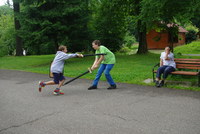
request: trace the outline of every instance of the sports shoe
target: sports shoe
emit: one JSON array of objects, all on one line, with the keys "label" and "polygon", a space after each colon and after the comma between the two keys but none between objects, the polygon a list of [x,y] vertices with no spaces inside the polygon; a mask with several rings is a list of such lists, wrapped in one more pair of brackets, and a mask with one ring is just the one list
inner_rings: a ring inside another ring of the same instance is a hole
[{"label": "sports shoe", "polygon": [[38,89],[40,93],[42,91],[42,87],[45,87],[45,83],[42,81],[43,82],[39,81],[39,89]]},{"label": "sports shoe", "polygon": [[61,90],[59,91],[60,95],[64,95],[64,92]]},{"label": "sports shoe", "polygon": [[59,89],[55,89],[53,93],[55,95],[64,95],[64,92],[63,91]]},{"label": "sports shoe", "polygon": [[116,85],[112,85],[106,89],[109,89],[107,90],[112,89],[116,89],[117,86]]},{"label": "sports shoe", "polygon": [[97,89],[97,86],[91,86],[87,89],[90,90]]},{"label": "sports shoe", "polygon": [[160,87],[164,86],[164,80],[161,80],[161,82],[159,84]]},{"label": "sports shoe", "polygon": [[160,85],[159,81],[156,80],[155,82],[155,86],[158,87],[160,87]]}]

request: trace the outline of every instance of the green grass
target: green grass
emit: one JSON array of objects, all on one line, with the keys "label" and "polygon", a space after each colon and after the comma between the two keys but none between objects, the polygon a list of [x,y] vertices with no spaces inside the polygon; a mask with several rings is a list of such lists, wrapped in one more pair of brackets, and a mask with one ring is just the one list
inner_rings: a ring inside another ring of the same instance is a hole
[{"label": "green grass", "polygon": [[175,54],[179,54],[177,53],[182,54],[200,54],[200,41],[195,41],[189,44],[184,45],[175,47],[174,50]]},{"label": "green grass", "polygon": [[12,56],[0,57],[0,69],[8,69],[19,70],[31,72],[41,73],[46,74],[47,72],[47,70],[46,70],[49,66],[54,57],[54,55],[43,55],[41,56]]},{"label": "green grass", "polygon": [[[154,85],[153,83],[147,84],[143,82],[146,79],[152,78],[152,68],[155,64],[159,62],[159,58],[160,56],[161,55],[157,54],[147,53],[149,54],[141,55],[136,55],[138,54],[130,55],[121,55],[117,54],[116,56],[117,62],[112,71],[111,72],[112,76],[116,82],[128,83],[144,85]],[[19,70],[38,73],[47,74],[49,73],[49,68],[50,64],[54,57],[54,55],[43,55],[39,56],[26,56],[16,57],[12,56],[2,57],[0,59],[0,69],[10,69]],[[64,71],[65,72],[65,76],[70,77],[74,77],[86,71],[88,67],[89,67],[93,64],[94,58],[95,57],[87,57],[83,58],[74,58],[66,60]],[[179,89],[183,89],[196,90],[200,91],[200,88],[195,86],[186,87],[182,85],[168,85],[167,87]],[[170,75],[169,79],[171,80],[188,81],[196,82],[198,78],[190,77],[192,78],[178,77],[171,77]],[[96,69],[92,74],[88,74],[83,76],[82,78],[90,79],[94,79],[97,71]],[[194,58],[194,57],[188,56],[183,56],[181,57],[188,58]],[[106,80],[104,74],[101,78],[101,80]],[[195,58],[199,58],[200,58],[200,57],[196,57]]]}]

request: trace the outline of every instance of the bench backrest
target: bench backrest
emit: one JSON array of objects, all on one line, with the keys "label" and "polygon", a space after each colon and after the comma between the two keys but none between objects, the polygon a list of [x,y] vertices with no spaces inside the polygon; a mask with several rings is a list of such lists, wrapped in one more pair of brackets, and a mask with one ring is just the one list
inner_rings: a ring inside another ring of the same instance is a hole
[{"label": "bench backrest", "polygon": [[186,59],[176,58],[174,59],[176,63],[176,68],[185,69],[195,69],[200,70],[200,59]]}]

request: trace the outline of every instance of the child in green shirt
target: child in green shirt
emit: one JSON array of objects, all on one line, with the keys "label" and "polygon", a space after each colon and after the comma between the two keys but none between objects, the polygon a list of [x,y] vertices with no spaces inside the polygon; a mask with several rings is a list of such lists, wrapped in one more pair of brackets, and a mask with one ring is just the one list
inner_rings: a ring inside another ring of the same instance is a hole
[{"label": "child in green shirt", "polygon": [[[101,53],[105,53],[105,55],[96,56],[95,59],[95,60],[91,68],[91,70],[93,70],[99,67],[95,80],[93,82],[92,86],[88,88],[88,90],[97,89],[98,82],[103,72],[104,72],[106,78],[108,83],[110,84],[110,87],[106,88],[109,89],[116,89],[116,84],[113,80],[110,74],[110,72],[112,69],[116,61],[115,59],[115,55],[107,48],[104,46],[102,46],[100,41],[98,40],[94,40],[92,43],[92,47],[97,51],[95,52],[96,54]],[[100,68],[99,66],[100,64]]]}]

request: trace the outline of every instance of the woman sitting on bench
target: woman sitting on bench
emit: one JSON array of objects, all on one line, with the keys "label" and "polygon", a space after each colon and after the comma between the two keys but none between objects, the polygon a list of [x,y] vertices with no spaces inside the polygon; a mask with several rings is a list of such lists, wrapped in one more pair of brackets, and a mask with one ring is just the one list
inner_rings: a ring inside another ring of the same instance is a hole
[{"label": "woman sitting on bench", "polygon": [[[157,86],[155,87],[160,87],[164,85],[164,82],[168,75],[169,74],[174,71],[175,71],[176,67],[176,63],[174,61],[174,55],[171,51],[170,47],[165,47],[165,51],[161,53],[160,60],[160,66],[157,71],[155,85]],[[161,75],[163,74],[163,79],[161,79]]]}]

